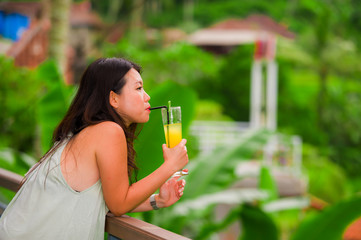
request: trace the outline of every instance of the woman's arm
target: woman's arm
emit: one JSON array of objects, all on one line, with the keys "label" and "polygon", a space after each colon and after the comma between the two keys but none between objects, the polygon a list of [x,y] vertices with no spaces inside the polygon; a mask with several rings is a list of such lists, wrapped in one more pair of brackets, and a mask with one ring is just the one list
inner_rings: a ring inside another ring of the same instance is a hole
[{"label": "woman's arm", "polygon": [[121,215],[134,209],[142,203],[148,200],[149,196],[162,186],[173,173],[182,168],[188,163],[188,158],[185,146],[186,141],[184,140],[177,146],[171,149],[163,148],[165,161],[161,166],[148,176],[133,184],[129,185],[127,169],[127,147],[125,135],[123,129],[115,123],[111,122],[105,122],[97,125],[94,134],[94,142],[96,158],[102,184],[104,198],[107,205],[111,212],[115,215]]}]

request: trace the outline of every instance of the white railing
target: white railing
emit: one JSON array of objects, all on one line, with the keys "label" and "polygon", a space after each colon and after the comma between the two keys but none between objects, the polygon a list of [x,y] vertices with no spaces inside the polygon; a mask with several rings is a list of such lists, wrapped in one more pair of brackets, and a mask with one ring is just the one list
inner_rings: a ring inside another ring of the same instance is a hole
[{"label": "white railing", "polygon": [[231,144],[239,140],[240,136],[249,129],[249,122],[240,122],[218,121],[193,121],[193,122],[190,128],[190,134],[197,138],[199,146],[200,155],[206,154],[211,152],[217,147]]}]

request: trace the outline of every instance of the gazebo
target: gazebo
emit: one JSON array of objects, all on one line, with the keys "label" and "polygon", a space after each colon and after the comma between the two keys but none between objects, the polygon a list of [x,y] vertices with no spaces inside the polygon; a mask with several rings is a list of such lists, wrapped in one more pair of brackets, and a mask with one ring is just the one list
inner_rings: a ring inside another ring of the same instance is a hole
[{"label": "gazebo", "polygon": [[[288,30],[286,26],[276,22],[272,19],[263,15],[252,15],[244,19],[228,19],[217,23],[207,28],[195,32],[189,36],[188,41],[204,49],[217,54],[223,54],[228,52],[233,48],[241,44],[255,44],[254,60],[251,71],[250,128],[256,128],[266,127],[271,130],[276,130],[277,126],[277,111],[278,67],[275,61],[277,38],[282,37],[288,39],[294,39],[295,35]],[[266,65],[267,73],[265,80],[262,74],[263,65]]]}]

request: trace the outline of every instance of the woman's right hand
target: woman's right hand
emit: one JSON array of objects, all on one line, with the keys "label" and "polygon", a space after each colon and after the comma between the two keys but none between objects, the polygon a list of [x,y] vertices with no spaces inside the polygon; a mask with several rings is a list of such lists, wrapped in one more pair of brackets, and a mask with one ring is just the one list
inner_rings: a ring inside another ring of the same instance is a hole
[{"label": "woman's right hand", "polygon": [[187,149],[185,145],[187,141],[186,139],[182,139],[182,140],[179,144],[172,148],[168,148],[165,143],[162,145],[163,151],[163,155],[165,162],[171,166],[174,171],[174,172],[178,171],[186,166],[188,162],[188,158]]}]

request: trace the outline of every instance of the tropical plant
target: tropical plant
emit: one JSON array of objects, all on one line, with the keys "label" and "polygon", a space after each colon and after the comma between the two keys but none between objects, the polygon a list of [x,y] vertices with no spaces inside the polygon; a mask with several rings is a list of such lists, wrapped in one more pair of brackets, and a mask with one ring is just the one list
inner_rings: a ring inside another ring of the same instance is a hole
[{"label": "tropical plant", "polygon": [[144,79],[145,88],[150,90],[165,81],[170,80],[187,86],[202,79],[214,79],[217,75],[220,62],[210,54],[205,52],[190,44],[185,42],[179,42],[164,48],[163,47],[146,45],[134,45],[128,38],[124,38],[115,45],[105,44],[103,48],[104,56],[111,57],[118,56],[133,60],[141,65],[144,70],[141,77]]},{"label": "tropical plant", "polygon": [[65,114],[68,107],[72,99],[73,94],[75,89],[73,86],[66,86],[59,69],[54,61],[47,61],[37,68],[36,75],[37,78],[42,80],[46,90],[43,94],[39,99],[37,103],[37,112],[36,110],[37,121],[39,125],[39,131],[41,154],[42,155],[51,147],[52,143],[52,138],[53,132],[62,119]]},{"label": "tropical plant", "polygon": [[[247,200],[264,199],[267,195],[257,190],[240,191],[236,189],[225,190],[239,179],[234,170],[240,161],[251,159],[257,155],[258,150],[262,147],[268,136],[267,132],[250,132],[239,139],[234,145],[226,147],[221,147],[211,154],[199,157],[191,160],[189,166],[190,175],[187,178],[187,187],[180,203],[173,207],[161,210],[160,213],[154,214],[149,218],[153,223],[169,230],[181,233],[187,232],[194,238],[198,237],[201,238],[199,230],[212,222],[211,218],[215,204],[224,201],[233,201],[239,204]],[[186,219],[192,219],[191,223]]]},{"label": "tropical plant", "polygon": [[36,126],[35,110],[36,108],[34,103],[41,93],[41,84],[34,76],[33,72],[27,69],[15,67],[13,60],[2,56],[0,56],[0,107],[1,112],[0,119],[0,147],[9,147],[19,151],[32,153],[34,138],[34,133]]},{"label": "tropical plant", "polygon": [[309,216],[309,218],[305,219],[297,230],[292,237],[291,240],[299,240],[303,239],[316,240],[337,240],[342,239],[343,234],[347,226],[361,215],[361,211],[359,207],[361,203],[361,196],[353,196],[352,198],[346,199],[340,202],[335,205],[329,207],[319,214]]},{"label": "tropical plant", "polygon": [[[151,113],[150,120],[145,124],[141,126],[141,133],[136,142],[135,146],[137,153],[137,164],[139,168],[138,178],[141,179],[151,173],[163,163],[162,149],[161,147],[163,143],[165,143],[164,131],[161,116],[160,110],[153,110]],[[183,138],[188,138],[188,130],[193,119],[197,96],[191,89],[176,83],[168,81],[148,92],[151,97],[150,103],[154,106],[162,106],[167,105],[168,101],[171,101],[172,106],[180,106],[182,111],[182,128]],[[193,143],[188,141],[188,147]]]}]

